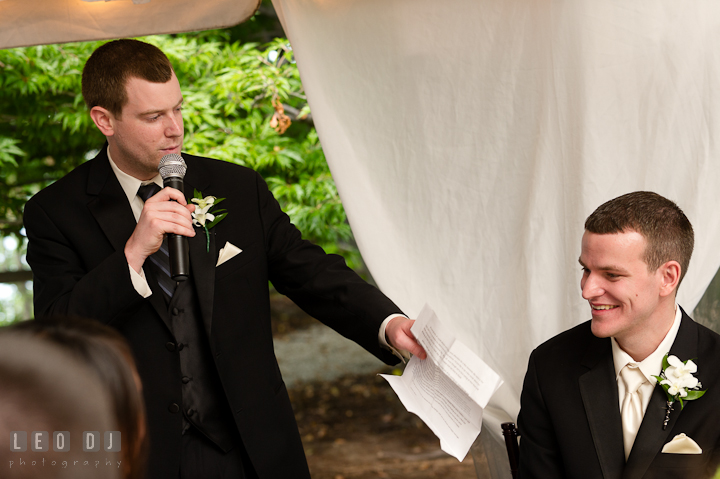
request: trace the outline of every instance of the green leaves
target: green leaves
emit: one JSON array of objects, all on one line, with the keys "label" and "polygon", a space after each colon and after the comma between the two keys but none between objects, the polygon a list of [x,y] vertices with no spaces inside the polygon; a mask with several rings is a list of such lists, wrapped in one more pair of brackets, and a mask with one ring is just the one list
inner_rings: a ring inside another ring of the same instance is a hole
[{"label": "green leaves", "polygon": [[[264,177],[284,209],[306,237],[332,252],[351,252],[357,260],[357,251],[345,243],[352,240],[350,230],[309,114],[309,109],[291,47],[286,39],[278,38],[265,45],[230,43],[228,31],[217,30],[197,33],[148,37],[141,39],[159,47],[168,55],[175,69],[184,94],[183,114],[185,129],[184,152],[212,157],[253,168]],[[91,120],[80,93],[82,69],[87,58],[103,41],[0,50],[0,236],[20,232],[23,205],[30,196],[93,156],[105,140]],[[293,123],[282,136],[270,125],[274,113],[273,100],[280,102]]]},{"label": "green leaves", "polygon": [[19,141],[14,139],[8,138],[0,137],[0,167],[5,163],[7,163],[17,168],[18,164],[15,157],[19,157],[24,156],[24,153],[18,146]]},{"label": "green leaves", "polygon": [[[330,252],[345,253],[351,263],[359,263],[358,251],[347,243],[352,241],[352,235],[314,127],[308,118],[310,112],[290,46],[286,39],[277,39],[262,47],[252,43],[230,44],[219,41],[196,43],[193,39],[191,48],[186,48],[187,37],[154,37],[150,40],[169,55],[184,92],[185,152],[213,157],[252,168],[263,176],[275,196],[306,238],[318,243]],[[272,103],[273,99],[280,100],[293,121],[289,129],[281,135],[271,127],[270,120],[275,112]],[[298,112],[294,117],[288,112]]]},{"label": "green leaves", "polygon": [[[697,399],[701,397],[705,394],[706,391],[701,391],[687,390],[687,396],[683,399],[686,401]],[[681,402],[682,404],[682,400],[681,398]]]},{"label": "green leaves", "polygon": [[88,43],[34,47],[0,50],[0,236],[18,235],[22,225],[22,210],[27,199],[42,188],[63,175],[85,160],[85,156],[91,149],[100,147],[104,139],[94,126],[82,103],[80,92],[80,82],[82,67],[87,57],[97,44]]}]

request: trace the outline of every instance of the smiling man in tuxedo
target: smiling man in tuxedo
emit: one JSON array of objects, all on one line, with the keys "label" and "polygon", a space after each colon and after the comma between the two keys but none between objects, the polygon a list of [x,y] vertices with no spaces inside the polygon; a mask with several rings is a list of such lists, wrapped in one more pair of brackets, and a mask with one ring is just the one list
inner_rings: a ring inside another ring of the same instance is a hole
[{"label": "smiling man in tuxedo", "polygon": [[[119,330],[130,342],[143,384],[150,442],[148,477],[301,478],[310,476],[289,400],[274,354],[271,331],[268,281],[312,315],[389,364],[396,362],[392,347],[426,356],[409,331],[412,323],[393,302],[346,267],[344,260],[302,239],[256,172],[230,163],[183,154],[187,167],[183,192],[163,186],[157,167],[163,155],[180,154],[183,142],[182,91],[168,58],[156,47],[134,40],[117,40],[97,48],[83,70],[83,94],[93,121],[108,140],[97,156],[33,197],[26,205],[24,219],[29,241],[27,259],[34,272],[35,316],[77,315],[96,319]],[[196,207],[186,202],[195,189],[209,196],[223,197],[227,216],[211,229],[207,240],[203,229],[194,227],[191,216]],[[176,284],[167,273],[168,258],[164,238],[170,233],[188,237],[191,279]],[[222,247],[233,257],[218,259]]]},{"label": "smiling man in tuxedo", "polygon": [[[581,282],[582,296],[590,304],[592,319],[549,340],[532,352],[523,387],[518,423],[521,436],[519,478],[625,478],[711,478],[720,463],[720,370],[720,336],[691,320],[675,301],[677,289],[688,267],[694,244],[693,228],[683,212],[670,200],[651,192],[634,192],[614,199],[601,206],[586,219],[579,261],[583,272]],[[682,361],[691,360],[697,365],[696,377],[706,392],[702,398],[685,402],[683,409],[676,401],[665,425],[667,396],[654,377],[660,375],[664,356],[669,353]]]}]

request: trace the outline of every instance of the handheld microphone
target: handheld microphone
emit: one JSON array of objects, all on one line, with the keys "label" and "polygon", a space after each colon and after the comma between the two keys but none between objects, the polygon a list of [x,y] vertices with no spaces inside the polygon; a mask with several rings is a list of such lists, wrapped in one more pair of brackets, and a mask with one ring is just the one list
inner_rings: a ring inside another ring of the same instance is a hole
[{"label": "handheld microphone", "polygon": [[[167,234],[171,278],[176,281],[185,281],[189,276],[189,251],[187,238],[181,235],[173,234]],[[164,187],[172,187],[184,193],[184,184],[183,180],[187,169],[184,159],[178,154],[169,154],[162,157],[160,161],[158,169],[163,180]]]}]

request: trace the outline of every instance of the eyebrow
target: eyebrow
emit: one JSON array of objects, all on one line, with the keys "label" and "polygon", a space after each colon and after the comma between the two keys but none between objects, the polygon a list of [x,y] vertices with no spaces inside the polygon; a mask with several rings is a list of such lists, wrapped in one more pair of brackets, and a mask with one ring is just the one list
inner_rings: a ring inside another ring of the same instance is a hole
[{"label": "eyebrow", "polygon": [[[153,110],[145,111],[140,113],[139,116],[145,116],[164,112],[162,111],[166,111],[163,109],[156,109],[158,110]],[[181,98],[178,103],[176,103],[173,107],[173,109],[176,108],[184,103],[184,98]]]},{"label": "eyebrow", "polygon": [[[628,273],[628,270],[622,267],[613,265],[606,265],[608,266],[603,266],[596,268],[596,270],[601,271],[614,271],[624,273]],[[582,261],[579,257],[578,261],[581,266],[586,269],[589,269]]]}]

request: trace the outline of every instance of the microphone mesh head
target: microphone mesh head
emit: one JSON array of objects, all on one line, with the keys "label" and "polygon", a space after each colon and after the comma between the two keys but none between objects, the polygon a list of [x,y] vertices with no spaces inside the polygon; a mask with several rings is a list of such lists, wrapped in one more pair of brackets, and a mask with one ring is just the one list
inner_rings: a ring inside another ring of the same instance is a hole
[{"label": "microphone mesh head", "polygon": [[159,164],[158,169],[163,180],[167,178],[174,177],[184,178],[187,169],[186,164],[181,155],[177,154],[169,154],[162,157]]}]

